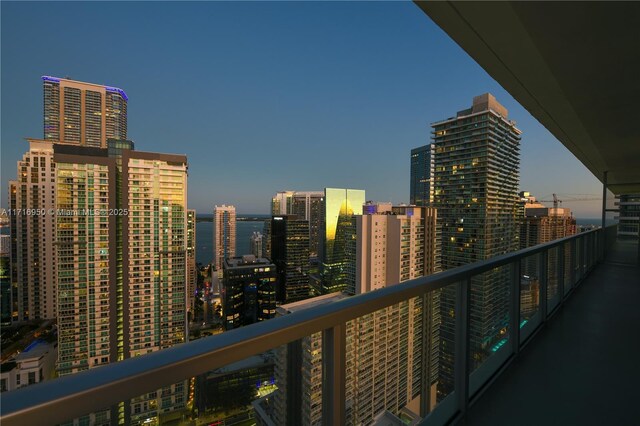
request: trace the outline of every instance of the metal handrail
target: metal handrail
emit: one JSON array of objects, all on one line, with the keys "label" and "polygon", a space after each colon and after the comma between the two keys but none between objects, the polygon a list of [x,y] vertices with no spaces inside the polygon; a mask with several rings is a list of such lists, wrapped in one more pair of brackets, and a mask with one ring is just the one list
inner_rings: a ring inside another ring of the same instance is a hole
[{"label": "metal handrail", "polygon": [[97,411],[102,410],[120,402],[229,364],[328,329],[395,304],[470,278],[501,266],[507,265],[533,255],[544,252],[587,235],[602,232],[600,228],[453,269],[320,306],[314,307],[294,313],[152,353],[23,388],[2,394],[0,416],[3,426],[31,424],[40,424],[44,419],[51,423],[59,423]]}]

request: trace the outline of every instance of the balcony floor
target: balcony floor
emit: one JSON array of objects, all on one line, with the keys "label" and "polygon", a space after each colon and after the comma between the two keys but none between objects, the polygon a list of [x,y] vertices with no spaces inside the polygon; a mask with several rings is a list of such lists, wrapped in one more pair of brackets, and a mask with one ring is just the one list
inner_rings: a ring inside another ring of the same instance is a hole
[{"label": "balcony floor", "polygon": [[640,424],[640,415],[637,408],[640,383],[640,364],[638,356],[640,352],[640,267],[632,264],[637,255],[637,241],[627,242],[621,241],[616,244],[604,263],[597,266],[546,325],[522,351],[519,356],[470,409],[460,425],[589,425]]}]

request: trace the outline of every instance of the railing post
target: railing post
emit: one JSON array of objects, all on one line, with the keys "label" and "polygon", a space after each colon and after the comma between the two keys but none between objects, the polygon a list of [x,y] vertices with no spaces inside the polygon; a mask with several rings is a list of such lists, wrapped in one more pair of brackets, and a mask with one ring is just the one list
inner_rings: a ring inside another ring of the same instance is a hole
[{"label": "railing post", "polygon": [[511,340],[513,348],[513,354],[518,355],[520,348],[520,308],[521,272],[521,261],[518,260],[511,264],[511,287],[510,318]]},{"label": "railing post", "polygon": [[421,321],[422,325],[421,365],[421,382],[422,396],[420,399],[420,416],[424,418],[428,415],[431,410],[431,406],[430,402],[432,397],[431,392],[430,380],[431,376],[431,345],[433,344],[431,339],[432,335],[431,330],[433,326],[432,319],[433,301],[433,292],[426,293],[421,296],[422,302],[422,317]]},{"label": "railing post", "polygon": [[566,257],[566,242],[561,245],[557,247],[557,268],[556,272],[557,276],[557,293],[559,298],[558,301],[558,308],[563,304],[565,291],[564,292],[565,284],[565,279]]},{"label": "railing post", "polygon": [[605,256],[606,244],[605,228],[606,222],[606,207],[607,189],[607,185],[608,171],[604,171],[603,176],[603,185],[602,208],[602,213],[601,224],[603,245],[602,246],[602,254],[601,254],[603,261]]},{"label": "railing post", "polygon": [[345,413],[346,385],[345,387],[346,333],[346,324],[340,324],[331,328],[325,329],[322,334],[322,363],[323,372],[322,395],[322,424],[327,426],[338,425],[344,425],[346,422]]},{"label": "railing post", "polygon": [[459,282],[456,288],[456,307],[455,312],[456,316],[455,343],[455,391],[458,396],[458,406],[462,415],[465,415],[468,407],[469,399],[469,374],[470,370],[469,366],[470,350],[469,346],[470,328],[470,316],[471,276],[463,281]]},{"label": "railing post", "polygon": [[541,318],[542,322],[546,321],[547,315],[547,294],[549,282],[548,265],[548,249],[540,253],[540,297],[540,308]]}]

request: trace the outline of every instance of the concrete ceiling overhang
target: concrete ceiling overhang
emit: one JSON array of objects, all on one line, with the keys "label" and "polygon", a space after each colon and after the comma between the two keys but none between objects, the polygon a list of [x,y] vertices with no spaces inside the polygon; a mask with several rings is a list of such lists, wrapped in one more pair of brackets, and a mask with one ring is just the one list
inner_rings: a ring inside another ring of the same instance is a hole
[{"label": "concrete ceiling overhang", "polygon": [[601,182],[607,170],[609,189],[616,193],[640,193],[640,2],[446,2],[434,1],[415,3],[588,168]]}]

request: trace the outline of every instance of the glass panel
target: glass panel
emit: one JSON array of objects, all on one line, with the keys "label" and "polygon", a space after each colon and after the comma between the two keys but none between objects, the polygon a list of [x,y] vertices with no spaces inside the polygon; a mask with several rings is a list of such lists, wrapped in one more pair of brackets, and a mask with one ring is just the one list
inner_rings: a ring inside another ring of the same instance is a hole
[{"label": "glass panel", "polygon": [[575,273],[574,278],[574,284],[578,282],[582,277],[582,267],[581,269],[583,255],[582,249],[583,245],[582,238],[577,238],[575,242],[576,248],[575,246],[574,257],[575,261],[574,266]]},{"label": "glass panel", "polygon": [[561,290],[559,286],[561,279],[561,260],[562,252],[561,247],[554,247],[548,251],[547,286],[547,313],[551,312],[559,303],[560,299]]},{"label": "glass panel", "polygon": [[572,287],[573,283],[573,275],[574,267],[575,263],[573,253],[573,247],[572,242],[565,242],[564,245],[564,255],[565,259],[563,287],[564,287],[564,295],[568,294]]},{"label": "glass panel", "polygon": [[511,341],[509,337],[510,310],[512,270],[510,264],[494,269],[472,278],[471,283],[471,296],[469,310],[470,316],[470,366],[469,371],[473,373],[470,377],[469,394],[473,395],[498,369],[511,351]]},{"label": "glass panel", "polygon": [[[535,318],[536,326],[540,319],[540,255],[536,254],[522,259],[521,262],[520,293],[520,328],[527,326]],[[524,340],[527,336],[522,336],[520,340]]]}]

